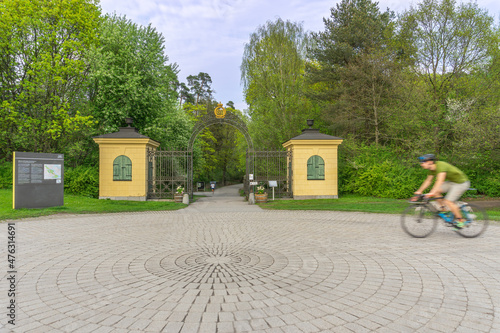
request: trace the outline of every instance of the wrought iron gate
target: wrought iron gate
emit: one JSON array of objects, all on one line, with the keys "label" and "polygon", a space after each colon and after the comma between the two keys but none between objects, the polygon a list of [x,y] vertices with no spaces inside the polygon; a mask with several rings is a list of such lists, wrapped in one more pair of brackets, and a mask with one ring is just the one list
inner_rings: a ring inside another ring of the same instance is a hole
[{"label": "wrought iron gate", "polygon": [[[148,199],[172,199],[178,186],[182,186],[186,192],[192,197],[193,193],[193,155],[192,151],[172,150],[148,150]],[[249,183],[249,175],[253,174],[253,181],[266,186],[269,194],[273,193],[269,185],[269,181],[277,181],[277,186],[275,189],[275,197],[280,198],[289,197],[293,197],[292,188],[292,172],[291,163],[292,151],[261,151],[247,150],[246,159],[246,173],[244,185],[245,192],[248,194],[251,189]]]},{"label": "wrought iron gate", "polygon": [[277,186],[275,189],[275,197],[282,198],[289,198],[293,197],[292,188],[292,150],[282,151],[258,151],[248,150],[246,160],[247,168],[247,174],[245,180],[245,192],[250,193],[248,174],[253,174],[253,181],[266,186],[268,194],[272,194],[272,190],[269,186],[269,181],[277,181]]},{"label": "wrought iron gate", "polygon": [[171,151],[167,150],[148,150],[148,198],[153,199],[173,198],[178,186],[182,186],[192,199],[193,193],[193,146],[196,138],[203,129],[214,124],[226,124],[236,127],[245,136],[248,146],[246,161],[246,174],[244,186],[245,191],[248,195],[250,190],[249,181],[249,174],[253,174],[255,182],[268,185],[270,181],[276,181],[275,197],[292,197],[292,182],[291,151],[257,151],[253,150],[253,144],[245,122],[237,115],[225,110],[220,103],[213,113],[208,113],[200,118],[194,128],[186,150]]},{"label": "wrought iron gate", "polygon": [[167,198],[172,199],[178,186],[182,186],[188,194],[192,192],[192,151],[157,150],[148,150],[148,199],[162,199]]}]

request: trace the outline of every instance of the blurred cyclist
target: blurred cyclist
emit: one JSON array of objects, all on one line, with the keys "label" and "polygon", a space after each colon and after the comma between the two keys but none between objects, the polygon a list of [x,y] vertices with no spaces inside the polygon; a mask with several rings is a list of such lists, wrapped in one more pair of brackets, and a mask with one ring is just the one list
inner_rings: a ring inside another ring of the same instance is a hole
[{"label": "blurred cyclist", "polygon": [[[428,194],[424,195],[427,197],[441,197],[443,193],[447,193],[444,199],[436,200],[440,203],[442,211],[446,211],[446,206],[453,213],[456,219],[456,228],[462,228],[466,222],[461,213],[459,207],[454,203],[470,188],[470,182],[465,174],[460,170],[451,164],[437,160],[434,154],[426,154],[418,158],[418,159],[422,168],[429,170],[428,175],[420,187],[415,193],[417,195],[421,195],[425,189],[430,186],[434,177],[436,176],[436,180],[434,185]],[[415,196],[412,200],[416,200]]]}]

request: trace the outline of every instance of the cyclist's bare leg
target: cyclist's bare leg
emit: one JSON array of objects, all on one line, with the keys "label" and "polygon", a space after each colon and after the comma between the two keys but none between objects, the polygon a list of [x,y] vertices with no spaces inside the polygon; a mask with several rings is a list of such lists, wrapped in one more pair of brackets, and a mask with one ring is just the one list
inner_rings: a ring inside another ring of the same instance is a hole
[{"label": "cyclist's bare leg", "polygon": [[436,199],[440,206],[440,210],[443,211],[452,210],[448,207],[450,206],[447,206],[446,201],[443,197],[442,199],[443,195],[442,192],[437,192],[436,195],[436,197],[441,197],[440,199]]},{"label": "cyclist's bare leg", "polygon": [[[461,220],[463,219],[462,215],[458,206],[453,202],[444,198],[440,199],[435,200],[441,205],[441,210],[446,210],[446,208],[452,212],[456,219]],[[440,192],[436,193],[436,196],[441,197],[444,195]]]},{"label": "cyclist's bare leg", "polygon": [[[446,207],[452,212],[455,219],[459,221],[460,222],[464,222],[464,219],[460,210],[457,204],[454,202],[444,198],[442,199],[437,199],[437,200],[441,205],[441,207]],[[437,196],[443,196],[443,194],[440,190],[436,195]]]},{"label": "cyclist's bare leg", "polygon": [[445,199],[436,199],[436,200],[440,206],[440,211],[444,212],[450,210],[449,206],[448,208],[447,206],[444,200]]},{"label": "cyclist's bare leg", "polygon": [[454,215],[456,219],[460,220],[463,218],[460,210],[458,206],[453,202],[449,200],[445,199],[443,199],[444,202],[453,214]]},{"label": "cyclist's bare leg", "polygon": [[[453,214],[457,220],[463,220],[463,217],[459,208],[454,202],[444,198],[442,199],[437,199],[437,200],[441,206],[442,207],[447,207]],[[442,192],[438,192],[437,191],[436,196],[441,197],[443,196]]]}]

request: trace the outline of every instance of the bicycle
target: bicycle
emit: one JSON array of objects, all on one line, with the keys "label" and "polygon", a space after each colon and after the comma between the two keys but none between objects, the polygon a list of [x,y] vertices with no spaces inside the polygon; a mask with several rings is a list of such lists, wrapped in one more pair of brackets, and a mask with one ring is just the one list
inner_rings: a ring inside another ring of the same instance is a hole
[{"label": "bicycle", "polygon": [[427,198],[423,195],[418,195],[417,201],[409,201],[411,205],[405,209],[401,216],[401,225],[404,231],[412,237],[423,238],[428,236],[435,231],[438,223],[438,219],[441,219],[447,227],[455,227],[454,230],[463,237],[468,238],[472,238],[477,237],[485,231],[489,223],[487,214],[485,210],[475,205],[460,201],[456,203],[458,205],[463,217],[467,220],[464,228],[457,228],[454,215],[449,211],[444,212],[439,209],[439,204],[434,201],[445,197]]}]

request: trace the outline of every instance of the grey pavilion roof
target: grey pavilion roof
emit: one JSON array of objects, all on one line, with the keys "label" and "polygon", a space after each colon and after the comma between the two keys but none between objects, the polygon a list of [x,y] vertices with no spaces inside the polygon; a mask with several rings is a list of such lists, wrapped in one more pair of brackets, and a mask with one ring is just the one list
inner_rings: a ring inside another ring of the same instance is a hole
[{"label": "grey pavilion roof", "polygon": [[343,140],[343,138],[338,137],[325,134],[319,132],[319,129],[312,129],[308,128],[310,129],[304,129],[302,130],[302,134],[293,138],[292,138],[287,141],[294,140]]},{"label": "grey pavilion roof", "polygon": [[150,138],[146,136],[139,133],[138,132],[136,128],[132,127],[120,127],[120,131],[116,132],[102,135],[93,137],[94,138],[129,138],[146,139],[150,139]]}]

